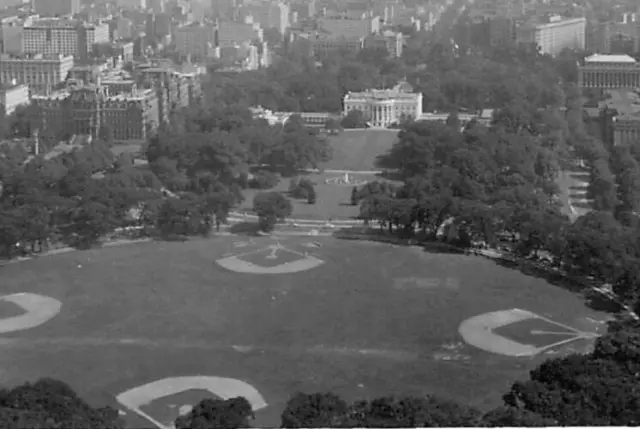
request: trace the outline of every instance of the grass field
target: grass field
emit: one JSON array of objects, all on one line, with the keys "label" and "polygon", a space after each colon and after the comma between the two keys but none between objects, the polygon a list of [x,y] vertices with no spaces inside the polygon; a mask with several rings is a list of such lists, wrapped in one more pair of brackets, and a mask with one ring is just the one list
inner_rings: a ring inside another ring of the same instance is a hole
[{"label": "grass field", "polygon": [[[359,214],[359,207],[350,205],[351,194],[353,186],[344,186],[325,184],[326,179],[337,177],[343,175],[335,173],[312,174],[305,176],[314,182],[317,195],[317,202],[313,205],[308,204],[306,200],[300,200],[292,199],[294,206],[292,218],[299,218],[320,220],[335,219],[349,219]],[[258,191],[256,190],[248,189],[243,192],[245,199],[237,210],[250,210],[253,203],[253,198]],[[373,175],[367,174],[351,174],[354,179],[366,181],[385,180]],[[288,190],[290,179],[283,179],[280,183],[274,190],[285,192]]]},{"label": "grass field", "polygon": [[323,166],[324,169],[349,170],[356,171],[368,171],[376,169],[374,162],[377,156],[382,154],[389,150],[396,139],[397,130],[375,129],[368,129],[364,130],[346,130],[336,136],[330,137],[330,142],[333,149],[333,160]]},{"label": "grass field", "polygon": [[[517,307],[538,313],[571,326],[597,314],[586,308],[578,296],[478,257],[427,253],[415,248],[313,237],[315,249],[305,237],[280,237],[280,245],[318,257],[326,263],[305,273],[277,275],[239,274],[217,266],[215,260],[235,254],[261,249],[274,244],[274,238],[255,238],[240,244],[246,238],[222,237],[179,243],[149,243],[51,256],[2,267],[4,294],[28,292],[51,296],[63,302],[61,313],[40,327],[1,336],[0,347],[1,385],[10,385],[41,376],[53,376],[67,381],[91,402],[115,405],[115,395],[139,385],[167,377],[194,375],[233,377],[254,385],[270,405],[257,413],[256,426],[276,426],[288,396],[297,391],[333,391],[348,400],[390,394],[436,393],[484,408],[496,405],[511,382],[524,376],[543,357],[515,359],[482,351],[463,344],[457,330],[462,320],[481,313]],[[128,411],[125,417],[131,427],[149,427],[149,423]],[[155,412],[165,422],[175,417],[175,404]]]}]

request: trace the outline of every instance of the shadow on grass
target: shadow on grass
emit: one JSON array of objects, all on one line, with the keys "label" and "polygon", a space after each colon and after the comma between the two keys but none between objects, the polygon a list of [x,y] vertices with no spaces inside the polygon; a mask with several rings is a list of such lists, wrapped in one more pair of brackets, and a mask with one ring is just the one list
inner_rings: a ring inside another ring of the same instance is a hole
[{"label": "shadow on grass", "polygon": [[250,236],[257,236],[260,228],[257,222],[241,222],[233,224],[229,229],[229,232],[233,234],[245,235]]},{"label": "shadow on grass", "polygon": [[613,299],[602,293],[595,291],[586,281],[557,270],[538,265],[537,263],[525,260],[512,260],[504,258],[491,259],[498,265],[506,268],[518,270],[525,275],[542,279],[551,284],[574,293],[580,294],[584,297],[586,306],[593,310],[615,314],[620,313],[624,308]]}]

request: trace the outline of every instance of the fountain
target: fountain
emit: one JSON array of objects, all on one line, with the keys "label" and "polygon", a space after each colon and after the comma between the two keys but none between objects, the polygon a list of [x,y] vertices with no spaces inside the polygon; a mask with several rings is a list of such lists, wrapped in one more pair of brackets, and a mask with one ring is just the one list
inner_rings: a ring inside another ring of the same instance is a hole
[{"label": "fountain", "polygon": [[344,176],[338,176],[327,179],[325,181],[326,184],[336,185],[343,186],[355,186],[367,184],[367,180],[361,180],[355,179],[346,172],[345,171]]}]

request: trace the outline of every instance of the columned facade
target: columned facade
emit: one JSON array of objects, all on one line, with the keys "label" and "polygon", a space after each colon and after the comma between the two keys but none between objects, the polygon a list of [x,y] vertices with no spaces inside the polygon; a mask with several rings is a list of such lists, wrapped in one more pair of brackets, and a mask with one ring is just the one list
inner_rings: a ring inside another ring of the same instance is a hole
[{"label": "columned facade", "polygon": [[399,86],[391,90],[369,90],[365,92],[349,93],[344,97],[344,113],[345,115],[354,110],[361,111],[367,122],[373,127],[378,127],[383,128],[398,122],[404,118],[418,119],[422,114],[422,94],[407,92]]},{"label": "columned facade", "polygon": [[578,69],[579,75],[579,86],[583,88],[613,89],[630,88],[636,88],[640,87],[640,64],[632,58],[625,55],[597,55],[597,54],[585,59],[584,64],[579,65]]}]

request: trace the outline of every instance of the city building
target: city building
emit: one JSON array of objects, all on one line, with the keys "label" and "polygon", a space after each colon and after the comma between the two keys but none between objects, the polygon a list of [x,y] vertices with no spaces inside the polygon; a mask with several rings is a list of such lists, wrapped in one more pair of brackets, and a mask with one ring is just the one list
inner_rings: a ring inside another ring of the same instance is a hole
[{"label": "city building", "polygon": [[318,20],[318,25],[321,29],[338,37],[342,37],[348,39],[359,38],[363,38],[380,31],[380,16],[366,16],[363,18],[355,19],[342,15],[338,16],[324,17]]},{"label": "city building", "polygon": [[548,23],[541,23],[529,22],[518,28],[518,32],[517,39],[518,43],[535,43],[539,48],[541,53],[556,56],[564,49],[585,50],[586,24],[585,17],[565,19],[559,16],[554,16],[550,18]]},{"label": "city building", "polygon": [[52,55],[44,55],[40,54],[32,55],[23,55],[19,56],[8,54],[2,54],[0,57],[0,82],[11,82],[15,80],[18,83],[28,85],[33,94],[43,93],[54,89],[61,83],[65,81],[69,72],[74,67],[74,58],[70,55],[65,56],[60,54]]},{"label": "city building", "polygon": [[344,97],[344,114],[347,115],[352,111],[357,110],[362,112],[367,122],[373,127],[387,127],[402,120],[404,118],[411,118],[416,119],[422,116],[422,107],[423,95],[420,93],[413,93],[411,88],[405,83],[401,83],[392,89],[370,90],[363,92],[349,92]]},{"label": "city building", "polygon": [[98,43],[93,45],[92,56],[96,58],[110,58],[118,57],[122,59],[125,63],[133,61],[134,55],[134,46],[133,42],[129,42],[117,41],[119,42]]},{"label": "city building", "polygon": [[211,14],[214,20],[232,20],[236,17],[237,13],[238,7],[236,0],[211,0]]},{"label": "city building", "polygon": [[640,63],[633,58],[627,55],[607,55],[595,54],[584,59],[582,63],[578,65],[578,85],[583,88],[613,89],[622,88],[636,88],[640,87]]},{"label": "city building", "polygon": [[218,21],[216,28],[216,46],[222,47],[229,46],[235,46],[241,44],[246,41],[263,41],[263,30],[258,22],[254,22],[250,19],[247,19],[245,23],[241,23],[224,21]]},{"label": "city building", "polygon": [[136,9],[147,10],[147,1],[145,0],[116,0],[116,6],[120,8],[127,8]]},{"label": "city building", "polygon": [[104,43],[109,42],[109,26],[105,23],[92,24],[76,20],[52,18],[33,21],[30,25],[24,27],[23,42],[23,52],[31,53],[72,55],[81,60],[87,59],[92,50],[92,45],[96,43]]},{"label": "city building", "polygon": [[43,17],[58,17],[77,14],[81,11],[81,0],[32,0],[35,13]]},{"label": "city building", "polygon": [[164,13],[166,10],[166,0],[147,0],[146,3],[147,8],[153,13],[160,14],[160,13]]},{"label": "city building", "polygon": [[254,4],[247,6],[248,11],[255,21],[259,23],[262,28],[276,28],[282,36],[284,35],[290,26],[290,8],[287,3],[279,2],[273,3],[269,2]]},{"label": "city building", "polygon": [[315,34],[308,40],[310,41],[311,55],[317,58],[324,58],[338,52],[347,52],[355,54],[363,50],[365,37],[350,37],[322,34]]},{"label": "city building", "polygon": [[28,86],[23,84],[16,84],[15,81],[10,84],[2,84],[0,87],[0,104],[2,106],[4,114],[8,115],[14,112],[16,108],[22,105],[26,105],[30,103],[30,92]]},{"label": "city building", "polygon": [[385,30],[380,33],[371,35],[364,39],[364,47],[368,49],[370,48],[375,49],[381,49],[386,51],[391,58],[398,58],[402,56],[403,49],[405,40],[402,33]]},{"label": "city building", "polygon": [[177,28],[175,32],[175,42],[176,50],[182,57],[193,57],[202,60],[213,56],[215,45],[215,36],[216,30],[212,25],[196,22],[189,25]]},{"label": "city building", "polygon": [[129,94],[110,94],[109,87],[98,84],[69,89],[47,95],[33,96],[32,103],[39,107],[37,111],[39,115],[36,122],[41,135],[53,138],[67,138],[73,135],[87,135],[97,138],[101,130],[105,127],[110,130],[115,140],[120,141],[137,141],[146,140],[149,133],[159,126],[158,101],[154,90],[139,90],[135,87]]},{"label": "city building", "polygon": [[636,89],[618,89],[606,91],[608,96],[606,100],[600,103],[600,111],[606,112],[602,116],[605,121],[611,121],[605,125],[605,129],[610,129],[610,133],[609,137],[614,146],[629,145],[637,145],[640,141],[640,93],[637,87]]},{"label": "city building", "polygon": [[2,44],[1,52],[4,53],[18,54],[23,52],[23,32],[24,20],[23,20],[16,16],[12,16],[0,19],[0,29],[1,33],[0,36]]},{"label": "city building", "polygon": [[586,47],[588,51],[597,53],[608,54],[634,54],[640,52],[640,21],[618,22],[609,21],[607,22],[589,22],[587,26],[587,42]]},{"label": "city building", "polygon": [[170,119],[170,115],[173,110],[188,106],[195,98],[201,96],[201,91],[199,81],[193,74],[186,74],[180,73],[168,67],[161,67],[150,64],[137,66],[134,73],[137,82],[141,87],[155,90],[158,107],[158,115],[160,123],[168,123]]}]

